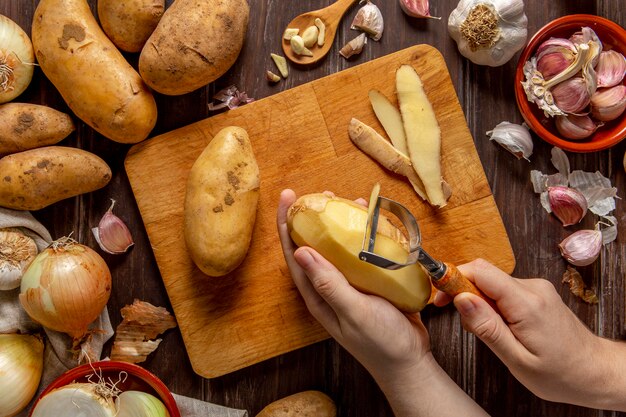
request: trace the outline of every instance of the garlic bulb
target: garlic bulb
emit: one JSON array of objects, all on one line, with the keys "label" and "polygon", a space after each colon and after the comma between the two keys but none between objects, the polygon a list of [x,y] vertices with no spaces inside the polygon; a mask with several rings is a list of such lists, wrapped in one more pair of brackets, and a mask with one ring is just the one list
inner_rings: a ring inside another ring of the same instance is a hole
[{"label": "garlic bulb", "polygon": [[23,273],[33,260],[37,254],[38,250],[34,240],[22,233],[19,229],[13,228],[7,228],[5,229],[0,229],[0,290],[11,290],[19,287]]},{"label": "garlic bulb", "polygon": [[451,36],[457,43],[460,53],[476,64],[496,67],[504,64],[510,60],[516,52],[525,45],[527,37],[527,18],[524,12],[524,4],[522,0],[461,0],[454,11],[450,14],[448,22],[448,29]]},{"label": "garlic bulb", "polygon": [[0,416],[7,417],[14,416],[26,407],[37,391],[43,370],[43,356],[44,346],[40,338],[31,335],[9,334],[0,334]]}]

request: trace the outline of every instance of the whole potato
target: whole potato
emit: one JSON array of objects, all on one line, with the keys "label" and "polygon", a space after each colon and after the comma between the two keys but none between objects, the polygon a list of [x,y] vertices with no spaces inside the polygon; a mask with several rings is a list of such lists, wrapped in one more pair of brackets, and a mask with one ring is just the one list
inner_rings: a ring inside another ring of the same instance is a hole
[{"label": "whole potato", "polygon": [[191,258],[201,271],[210,276],[223,276],[235,269],[245,258],[251,240],[259,197],[259,171],[247,132],[239,127],[228,127],[221,130],[211,141],[194,163],[188,176],[184,208],[184,236]]},{"label": "whole potato", "polygon": [[166,95],[181,95],[209,84],[225,73],[235,62],[242,48],[248,24],[249,14],[249,7],[246,0],[176,0],[164,15],[142,50],[139,61],[139,70],[143,79],[154,90]]},{"label": "whole potato", "polygon": [[0,106],[0,120],[4,121],[0,125],[0,155],[3,155],[58,143],[76,129],[69,115],[46,106],[26,103],[7,103]]},{"label": "whole potato", "polygon": [[99,157],[89,152],[76,148],[56,146],[50,146],[25,151],[9,155],[0,159],[0,206],[18,210],[38,210],[63,199],[89,192],[102,188],[110,181],[112,175],[109,166]]},{"label": "whole potato", "polygon": [[336,417],[336,406],[332,399],[322,392],[316,391],[303,391],[278,400],[266,406],[256,417]]},{"label": "whole potato", "polygon": [[139,75],[125,59],[100,28],[85,0],[41,0],[35,11],[32,28],[32,39],[36,57],[40,66],[45,74],[59,91],[73,112],[83,121],[109,139],[123,143],[136,143],[146,138],[156,123],[157,111],[155,100]]},{"label": "whole potato", "polygon": [[156,27],[164,12],[165,8],[165,0],[128,0],[124,1],[116,0],[98,0],[97,6],[99,19],[104,31],[114,44],[122,50],[129,52],[139,52],[142,48]]}]

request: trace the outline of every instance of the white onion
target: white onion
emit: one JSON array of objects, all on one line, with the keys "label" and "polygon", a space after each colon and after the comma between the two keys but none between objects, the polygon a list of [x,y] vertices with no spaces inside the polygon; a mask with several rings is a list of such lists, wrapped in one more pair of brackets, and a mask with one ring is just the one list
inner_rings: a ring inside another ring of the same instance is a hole
[{"label": "white onion", "polygon": [[12,100],[23,92],[28,86],[32,80],[34,65],[34,56],[32,44],[30,39],[24,30],[13,21],[5,16],[0,15],[0,103],[4,103]]},{"label": "white onion", "polygon": [[0,334],[0,416],[7,417],[12,417],[26,407],[33,397],[39,385],[43,369],[43,355],[44,345],[38,337],[29,335],[9,334]]},{"label": "white onion", "polygon": [[54,390],[50,392],[41,398],[33,410],[31,417],[116,417],[116,412],[115,405],[113,401],[113,394],[105,385],[93,383],[73,383]]},{"label": "white onion", "polygon": [[169,414],[164,404],[157,398],[150,394],[139,391],[124,391],[116,398],[116,405],[118,409],[117,417],[169,417]]},{"label": "white onion", "polygon": [[108,301],[111,290],[111,275],[106,263],[95,251],[69,238],[63,238],[54,242],[34,259],[22,277],[20,302],[31,318],[48,328],[68,334],[76,339],[82,338],[87,332],[88,325],[98,317]]}]

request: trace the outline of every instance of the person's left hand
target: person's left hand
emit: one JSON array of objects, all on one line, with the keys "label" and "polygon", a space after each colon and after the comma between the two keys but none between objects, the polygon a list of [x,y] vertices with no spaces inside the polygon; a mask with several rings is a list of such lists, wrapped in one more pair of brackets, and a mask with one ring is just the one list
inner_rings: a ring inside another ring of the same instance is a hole
[{"label": "person's left hand", "polygon": [[426,357],[432,358],[428,334],[418,314],[405,315],[386,300],[377,296],[362,293],[351,286],[341,272],[317,252],[309,247],[296,248],[289,235],[287,223],[287,211],[297,198],[293,190],[285,190],[281,193],[277,217],[277,226],[285,259],[294,281],[311,313],[339,343],[367,368],[380,383],[389,378],[397,378],[408,372],[419,372],[418,368]]}]

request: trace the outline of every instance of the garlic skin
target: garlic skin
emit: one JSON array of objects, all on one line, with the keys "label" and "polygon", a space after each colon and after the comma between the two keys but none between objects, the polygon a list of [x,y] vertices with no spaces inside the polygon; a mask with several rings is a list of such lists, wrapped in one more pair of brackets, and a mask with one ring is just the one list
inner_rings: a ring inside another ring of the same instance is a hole
[{"label": "garlic skin", "polygon": [[13,417],[26,407],[34,396],[39,385],[43,369],[43,357],[44,345],[40,338],[32,335],[10,334],[0,334],[0,394],[0,417]]},{"label": "garlic skin", "polygon": [[602,232],[598,230],[579,230],[566,238],[558,245],[562,255],[570,264],[577,266],[586,266],[592,264],[599,256],[603,243]]},{"label": "garlic skin", "polygon": [[19,287],[21,282],[22,277],[25,271],[36,256],[38,251],[35,241],[31,238],[22,233],[19,229],[13,228],[0,229],[0,290],[11,290]]},{"label": "garlic skin", "polygon": [[450,35],[456,42],[461,54],[476,64],[495,67],[505,64],[525,45],[527,37],[527,18],[524,12],[524,4],[522,0],[461,0],[449,16],[448,23],[448,30]]},{"label": "garlic skin", "polygon": [[579,223],[586,214],[588,208],[588,204],[586,199],[582,193],[572,188],[563,186],[558,186],[554,187],[548,187],[548,200],[553,214],[560,220],[564,227]]},{"label": "garlic skin", "polygon": [[98,244],[102,250],[110,254],[121,254],[126,252],[134,243],[130,231],[123,221],[112,212],[114,206],[116,201],[111,199],[112,203],[111,205],[100,221],[98,227],[92,228],[92,232]]},{"label": "garlic skin", "polygon": [[486,132],[490,139],[501,145],[519,159],[523,158],[528,160],[533,151],[533,143],[532,138],[528,129],[525,125],[518,125],[505,121],[498,124],[493,130]]},{"label": "garlic skin", "polygon": [[598,90],[591,98],[591,113],[594,118],[601,121],[611,121],[617,119],[623,113],[626,108],[626,85],[617,85],[613,87]]},{"label": "garlic skin", "polygon": [[356,30],[360,30],[364,32],[368,35],[375,41],[379,41],[383,35],[384,27],[384,22],[382,14],[379,8],[368,0],[366,0],[366,4],[358,11],[351,24],[351,29]]},{"label": "garlic skin", "polygon": [[612,50],[604,51],[599,55],[598,63],[595,69],[597,76],[597,87],[612,87],[617,85],[622,82],[626,73],[626,58],[619,52]]},{"label": "garlic skin", "polygon": [[343,57],[347,59],[354,55],[360,54],[367,43],[367,38],[365,33],[362,34],[353,39],[344,46],[339,52]]},{"label": "garlic skin", "polygon": [[557,116],[555,120],[555,125],[559,133],[566,138],[574,140],[579,140],[584,139],[592,135],[600,126],[595,123],[590,117],[586,115],[582,116],[572,115],[566,116]]}]

